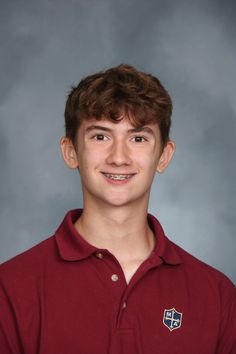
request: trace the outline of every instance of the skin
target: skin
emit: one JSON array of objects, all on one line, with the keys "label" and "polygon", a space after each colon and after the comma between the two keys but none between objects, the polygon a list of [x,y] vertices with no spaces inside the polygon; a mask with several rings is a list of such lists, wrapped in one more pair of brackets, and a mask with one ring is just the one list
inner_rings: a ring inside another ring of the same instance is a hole
[{"label": "skin", "polygon": [[[147,222],[147,212],[151,186],[155,174],[164,172],[171,160],[175,150],[175,145],[173,141],[169,140],[163,149],[162,147],[159,128],[157,124],[149,124],[137,131],[125,117],[117,124],[104,119],[100,121],[92,120],[82,122],[79,128],[75,145],[66,137],[61,138],[62,155],[67,166],[73,169],[79,168],[82,186],[84,210],[82,215],[75,224],[77,231],[91,244],[99,248],[108,249],[118,260],[123,270],[127,283],[140,265],[150,254],[154,247],[155,241],[153,234]],[[108,178],[111,174],[130,176],[130,178],[119,181]]]}]

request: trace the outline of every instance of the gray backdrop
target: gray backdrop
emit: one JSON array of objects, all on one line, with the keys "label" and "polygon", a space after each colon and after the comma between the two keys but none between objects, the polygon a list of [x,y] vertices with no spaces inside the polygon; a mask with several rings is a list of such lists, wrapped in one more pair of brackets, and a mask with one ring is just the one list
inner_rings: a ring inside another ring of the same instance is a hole
[{"label": "gray backdrop", "polygon": [[67,210],[82,206],[78,172],[67,170],[62,161],[59,151],[59,139],[63,132],[63,112],[66,95],[71,84],[75,84],[85,75],[121,63],[127,63],[157,75],[168,89],[174,100],[172,136],[178,147],[173,163],[166,172],[155,180],[149,211],[154,213],[162,223],[168,236],[191,253],[224,272],[236,283],[235,187],[236,173],[235,163],[236,137],[236,47],[235,2],[226,1],[110,0],[43,0],[2,1],[0,15],[1,72],[0,89],[0,148],[1,170],[0,174],[1,198],[0,220],[1,224],[0,263],[32,246],[53,233]]}]

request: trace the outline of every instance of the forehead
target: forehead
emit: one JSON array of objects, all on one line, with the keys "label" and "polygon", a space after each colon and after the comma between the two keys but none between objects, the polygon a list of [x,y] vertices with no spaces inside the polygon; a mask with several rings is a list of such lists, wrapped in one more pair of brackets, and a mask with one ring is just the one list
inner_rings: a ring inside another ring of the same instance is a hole
[{"label": "forehead", "polygon": [[159,127],[157,123],[148,124],[142,125],[137,127],[136,125],[132,124],[130,120],[128,118],[124,118],[116,122],[113,122],[107,119],[100,119],[90,118],[92,119],[82,121],[79,130],[83,133],[89,132],[89,131],[98,129],[105,130],[115,132],[122,132],[126,133],[133,132],[141,132],[152,133],[160,135]]}]

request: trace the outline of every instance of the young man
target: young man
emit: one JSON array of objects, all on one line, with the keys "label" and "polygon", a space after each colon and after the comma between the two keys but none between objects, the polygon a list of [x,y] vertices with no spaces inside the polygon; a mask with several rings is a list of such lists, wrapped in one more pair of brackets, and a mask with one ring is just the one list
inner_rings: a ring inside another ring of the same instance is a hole
[{"label": "young man", "polygon": [[73,169],[79,169],[83,192],[83,210],[70,211],[54,235],[28,251],[3,264],[0,269],[0,354],[157,354],[236,354],[236,289],[224,275],[193,257],[166,238],[159,221],[147,213],[151,185],[155,174],[164,172],[171,160],[176,147],[169,137],[172,107],[171,98],[158,79],[126,65],[121,65],[85,78],[69,94],[65,111],[66,135],[61,140],[62,155],[67,165]]}]

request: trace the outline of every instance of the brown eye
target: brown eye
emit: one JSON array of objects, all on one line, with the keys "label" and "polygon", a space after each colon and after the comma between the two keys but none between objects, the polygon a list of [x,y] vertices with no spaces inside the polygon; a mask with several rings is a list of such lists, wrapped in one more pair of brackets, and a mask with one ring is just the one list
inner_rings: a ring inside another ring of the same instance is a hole
[{"label": "brown eye", "polygon": [[96,135],[95,139],[98,140],[104,140],[104,135],[100,134],[98,135]]},{"label": "brown eye", "polygon": [[134,141],[139,143],[142,142],[146,141],[146,139],[142,136],[135,136],[134,139]]},{"label": "brown eye", "polygon": [[106,135],[101,134],[97,134],[93,136],[93,139],[99,141],[105,141],[109,139],[105,136]]}]

